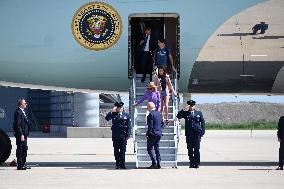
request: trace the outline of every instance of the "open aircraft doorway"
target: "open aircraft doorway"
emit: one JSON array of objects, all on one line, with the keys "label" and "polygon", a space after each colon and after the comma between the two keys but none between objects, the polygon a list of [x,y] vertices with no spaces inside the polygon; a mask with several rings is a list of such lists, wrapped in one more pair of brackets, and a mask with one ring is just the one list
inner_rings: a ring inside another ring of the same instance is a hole
[{"label": "open aircraft doorway", "polygon": [[141,64],[140,62],[141,48],[140,42],[144,39],[145,35],[144,31],[146,27],[150,27],[152,32],[153,36],[158,39],[165,39],[166,43],[166,47],[169,49],[171,54],[173,58],[173,63],[177,71],[177,79],[179,79],[180,73],[180,26],[179,15],[175,13],[144,13],[142,14],[137,13],[129,15],[128,20],[129,24],[128,31],[128,78],[131,79],[134,73],[141,74]]}]

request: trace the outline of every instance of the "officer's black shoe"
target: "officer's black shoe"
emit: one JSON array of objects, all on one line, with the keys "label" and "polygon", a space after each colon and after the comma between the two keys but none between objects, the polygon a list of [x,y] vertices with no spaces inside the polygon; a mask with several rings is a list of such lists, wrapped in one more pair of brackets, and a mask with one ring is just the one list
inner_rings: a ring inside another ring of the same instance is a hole
[{"label": "officer's black shoe", "polygon": [[194,168],[194,165],[190,164],[189,168]]},{"label": "officer's black shoe", "polygon": [[115,170],[116,169],[120,169],[120,166],[116,166]]},{"label": "officer's black shoe", "polygon": [[197,164],[193,167],[197,169],[199,168],[199,165]]},{"label": "officer's black shoe", "polygon": [[125,165],[121,165],[120,168],[122,169],[126,169],[126,166]]},{"label": "officer's black shoe", "polygon": [[26,165],[22,166],[26,169],[30,169],[32,168]]},{"label": "officer's black shoe", "polygon": [[156,169],[161,169],[161,167],[162,166],[158,165],[157,164]]},{"label": "officer's black shoe", "polygon": [[275,169],[277,170],[283,170],[283,167],[280,167],[280,166]]},{"label": "officer's black shoe", "polygon": [[17,167],[17,170],[26,170],[26,168],[24,167]]},{"label": "officer's black shoe", "polygon": [[141,79],[142,84],[145,80],[144,76],[142,79],[141,77]]},{"label": "officer's black shoe", "polygon": [[152,165],[147,168],[149,169],[156,169],[157,166],[152,164]]}]

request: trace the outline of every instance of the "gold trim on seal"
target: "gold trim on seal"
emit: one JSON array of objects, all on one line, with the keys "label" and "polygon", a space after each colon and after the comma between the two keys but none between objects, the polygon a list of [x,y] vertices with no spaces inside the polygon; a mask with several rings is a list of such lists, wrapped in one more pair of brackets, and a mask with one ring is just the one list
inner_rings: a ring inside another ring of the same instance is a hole
[{"label": "gold trim on seal", "polygon": [[[109,48],[115,44],[119,39],[121,35],[122,31],[122,22],[120,16],[116,10],[110,5],[102,2],[93,2],[85,4],[78,9],[73,17],[71,27],[73,35],[77,42],[84,47],[91,50],[103,50]],[[80,22],[83,17],[90,11],[92,11],[93,10],[100,10],[108,14],[112,19],[113,20],[112,27],[113,30],[112,35],[107,37],[107,40],[104,41],[99,43],[95,43],[91,41],[85,39],[80,31]]]}]

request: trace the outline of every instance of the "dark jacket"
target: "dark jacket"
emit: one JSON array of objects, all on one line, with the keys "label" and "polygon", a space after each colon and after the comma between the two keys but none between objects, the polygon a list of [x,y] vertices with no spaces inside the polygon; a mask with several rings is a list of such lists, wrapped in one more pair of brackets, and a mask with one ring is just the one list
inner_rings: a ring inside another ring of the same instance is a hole
[{"label": "dark jacket", "polygon": [[[149,45],[149,51],[151,52],[151,56],[154,57],[156,49],[157,49],[157,40],[155,36],[151,34],[150,36]],[[146,33],[143,40],[144,42],[139,46],[141,46],[140,49],[142,51],[144,51],[145,46],[147,41],[146,37]]]},{"label": "dark jacket", "polygon": [[162,128],[161,117],[160,112],[156,110],[152,110],[147,117],[147,121],[148,129],[146,135],[147,136],[149,137],[154,136],[162,136]]},{"label": "dark jacket", "polygon": [[105,118],[107,121],[112,120],[112,128],[111,126],[112,134],[112,140],[117,139],[121,137],[121,134],[127,138],[130,137],[131,133],[131,119],[129,114],[122,112],[122,114],[123,115],[119,116],[118,112],[109,112],[106,116]]},{"label": "dark jacket", "polygon": [[284,138],[284,116],[281,116],[278,123],[278,127],[277,134],[278,138],[280,138],[283,142]]},{"label": "dark jacket", "polygon": [[194,116],[191,115],[191,111],[186,111],[182,110],[178,112],[177,117],[179,119],[184,118],[185,120],[185,135],[187,136],[198,135],[203,136],[205,133],[205,121],[203,117],[203,115],[201,111],[194,111]]},{"label": "dark jacket", "polygon": [[14,117],[13,128],[15,136],[16,137],[21,137],[19,136],[24,135],[26,138],[29,134],[29,124],[28,120],[25,116],[21,109],[19,108],[18,107],[14,113]]}]

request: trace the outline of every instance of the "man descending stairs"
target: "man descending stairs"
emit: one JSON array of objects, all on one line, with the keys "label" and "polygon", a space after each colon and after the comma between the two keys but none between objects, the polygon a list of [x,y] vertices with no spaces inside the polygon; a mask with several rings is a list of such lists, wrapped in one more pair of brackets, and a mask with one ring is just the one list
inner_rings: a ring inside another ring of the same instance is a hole
[{"label": "man descending stairs", "polygon": [[[161,167],[177,167],[177,156],[179,133],[179,124],[176,118],[177,110],[178,107],[177,100],[171,97],[169,104],[169,123],[167,127],[164,127],[162,136],[160,142]],[[138,168],[151,166],[152,162],[147,151],[147,142],[146,133],[148,128],[146,123],[147,101],[144,101],[143,103],[136,107],[131,106],[133,133],[134,144],[136,156],[136,167]],[[130,103],[134,104],[135,100],[140,99],[143,95],[145,90],[146,90],[149,79],[142,83],[140,82],[142,75],[137,74],[133,76],[132,87],[130,93]],[[173,82],[175,83],[175,87],[177,90],[177,82]]]}]

